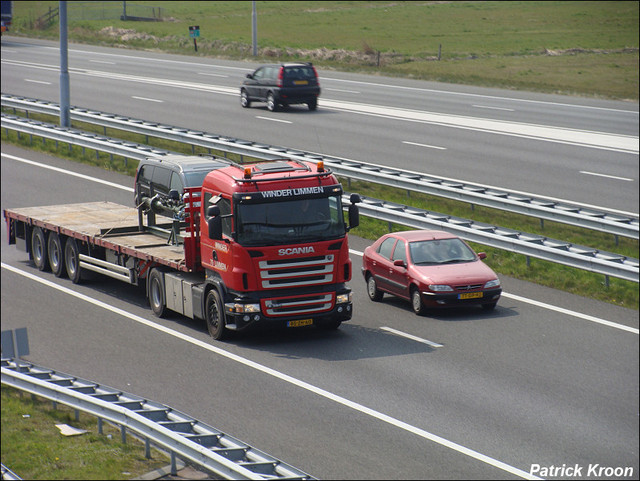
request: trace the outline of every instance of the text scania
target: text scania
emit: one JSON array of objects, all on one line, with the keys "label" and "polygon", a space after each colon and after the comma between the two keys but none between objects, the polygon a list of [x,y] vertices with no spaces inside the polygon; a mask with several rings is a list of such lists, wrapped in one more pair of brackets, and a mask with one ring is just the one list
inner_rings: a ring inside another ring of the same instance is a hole
[{"label": "text scania", "polygon": [[270,198],[285,197],[306,195],[313,194],[319,194],[324,192],[323,187],[317,186],[309,187],[290,189],[277,190],[267,191],[263,191],[262,194],[263,198]]},{"label": "text scania", "polygon": [[311,246],[307,247],[287,248],[279,249],[278,254],[281,256],[289,255],[306,254],[315,253],[315,249]]}]

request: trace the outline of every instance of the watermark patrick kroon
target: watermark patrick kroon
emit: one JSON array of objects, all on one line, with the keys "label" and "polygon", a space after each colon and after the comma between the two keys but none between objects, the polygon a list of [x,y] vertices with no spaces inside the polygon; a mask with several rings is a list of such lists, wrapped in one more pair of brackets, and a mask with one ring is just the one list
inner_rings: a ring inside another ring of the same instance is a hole
[{"label": "watermark patrick kroon", "polygon": [[588,477],[605,478],[634,478],[635,474],[633,467],[624,467],[604,466],[594,463],[586,466],[577,464],[571,465],[564,464],[560,465],[554,465],[546,466],[538,464],[532,464],[530,470],[529,474],[535,476],[540,476],[546,478],[552,477],[571,478],[573,477],[578,478]]}]

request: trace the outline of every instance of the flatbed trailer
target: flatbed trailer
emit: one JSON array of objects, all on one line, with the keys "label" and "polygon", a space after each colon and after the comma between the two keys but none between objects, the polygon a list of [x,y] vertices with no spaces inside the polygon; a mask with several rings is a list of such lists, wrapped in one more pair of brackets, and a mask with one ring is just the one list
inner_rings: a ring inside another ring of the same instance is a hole
[{"label": "flatbed trailer", "polygon": [[8,242],[27,252],[40,270],[52,270],[59,277],[67,273],[74,283],[79,281],[82,269],[93,271],[137,285],[141,279],[146,278],[150,268],[162,266],[170,270],[188,273],[202,270],[197,252],[198,228],[194,221],[198,214],[191,211],[198,208],[199,190],[187,188],[186,222],[177,222],[167,218],[165,223],[145,226],[144,217],[138,209],[107,201],[7,209],[3,212],[8,225]]},{"label": "flatbed trailer", "polygon": [[[167,238],[150,231],[138,231],[138,213],[136,209],[109,202],[91,202],[93,203],[72,204],[24,208],[5,211],[5,216],[12,218],[31,226],[36,226],[97,246],[106,248],[118,253],[186,272],[190,271],[185,264],[185,253],[182,245],[169,245]],[[170,224],[164,225],[157,225],[158,230],[165,228],[172,228]]]}]

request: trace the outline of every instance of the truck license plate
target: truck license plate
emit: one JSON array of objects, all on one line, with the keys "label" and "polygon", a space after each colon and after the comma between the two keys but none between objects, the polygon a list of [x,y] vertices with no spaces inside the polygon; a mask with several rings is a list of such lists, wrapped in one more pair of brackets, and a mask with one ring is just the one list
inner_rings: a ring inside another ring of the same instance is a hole
[{"label": "truck license plate", "polygon": [[299,327],[311,325],[313,324],[313,319],[304,319],[300,320],[288,321],[287,326],[290,327]]},{"label": "truck license plate", "polygon": [[474,292],[470,293],[464,293],[459,295],[459,299],[465,299],[482,298],[483,296],[483,292]]}]

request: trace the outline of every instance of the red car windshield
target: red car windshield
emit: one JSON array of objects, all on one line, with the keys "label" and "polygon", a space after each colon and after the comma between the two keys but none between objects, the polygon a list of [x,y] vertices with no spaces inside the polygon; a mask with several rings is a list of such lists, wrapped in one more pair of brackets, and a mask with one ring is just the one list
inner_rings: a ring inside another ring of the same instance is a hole
[{"label": "red car windshield", "polygon": [[457,238],[450,238],[448,239],[441,239],[411,242],[409,246],[411,261],[416,265],[441,264],[463,262],[471,262],[476,260],[476,255],[464,242]]}]

